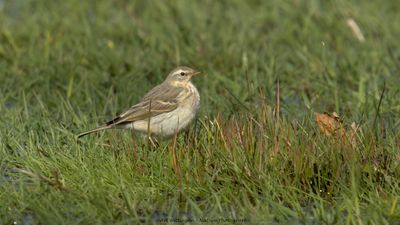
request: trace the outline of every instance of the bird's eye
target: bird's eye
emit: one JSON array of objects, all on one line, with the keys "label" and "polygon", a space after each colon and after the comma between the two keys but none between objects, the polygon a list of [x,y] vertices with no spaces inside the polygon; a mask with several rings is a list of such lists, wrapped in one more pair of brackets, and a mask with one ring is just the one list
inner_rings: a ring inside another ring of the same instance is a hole
[{"label": "bird's eye", "polygon": [[181,72],[180,75],[183,76],[186,74],[183,72]]}]

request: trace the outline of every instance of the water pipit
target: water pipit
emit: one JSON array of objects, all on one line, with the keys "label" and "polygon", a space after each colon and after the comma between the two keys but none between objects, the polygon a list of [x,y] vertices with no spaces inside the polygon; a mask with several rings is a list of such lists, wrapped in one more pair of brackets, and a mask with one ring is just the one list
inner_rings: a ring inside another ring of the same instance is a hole
[{"label": "water pipit", "polygon": [[112,128],[117,128],[132,129],[141,133],[148,134],[150,140],[154,146],[153,136],[170,137],[182,130],[188,127],[195,117],[200,105],[200,96],[197,89],[191,82],[191,78],[200,73],[190,68],[182,66],[177,68],[170,72],[165,81],[152,89],[143,97],[141,101],[105,124],[92,130],[79,134],[77,138],[93,133]]}]

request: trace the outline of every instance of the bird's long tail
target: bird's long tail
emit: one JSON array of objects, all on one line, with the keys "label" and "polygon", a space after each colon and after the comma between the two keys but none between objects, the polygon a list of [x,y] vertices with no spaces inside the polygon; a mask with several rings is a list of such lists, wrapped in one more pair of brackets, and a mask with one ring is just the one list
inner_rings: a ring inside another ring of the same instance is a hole
[{"label": "bird's long tail", "polygon": [[81,133],[78,136],[78,138],[80,138],[84,136],[89,134],[98,132],[104,130],[109,129],[112,127],[109,125],[105,125],[98,127],[94,129]]}]

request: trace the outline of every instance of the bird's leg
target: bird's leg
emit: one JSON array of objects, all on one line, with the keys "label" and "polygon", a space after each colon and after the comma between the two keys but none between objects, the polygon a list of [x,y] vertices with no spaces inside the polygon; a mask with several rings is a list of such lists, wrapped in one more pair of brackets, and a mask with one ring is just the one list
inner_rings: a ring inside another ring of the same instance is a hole
[{"label": "bird's leg", "polygon": [[152,134],[148,136],[149,143],[151,144],[154,149],[158,147],[159,145],[159,144],[156,138],[155,138]]},{"label": "bird's leg", "polygon": [[132,142],[133,144],[133,157],[136,162],[137,156],[137,146],[135,140],[135,135],[133,129],[131,131]]}]

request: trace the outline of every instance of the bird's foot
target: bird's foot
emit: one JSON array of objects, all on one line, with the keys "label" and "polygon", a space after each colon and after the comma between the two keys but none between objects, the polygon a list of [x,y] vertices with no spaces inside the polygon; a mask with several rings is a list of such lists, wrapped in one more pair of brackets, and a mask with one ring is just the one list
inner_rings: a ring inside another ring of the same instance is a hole
[{"label": "bird's foot", "polygon": [[159,147],[159,144],[156,138],[152,136],[149,136],[148,138],[149,142],[151,145],[153,149],[155,149]]}]

